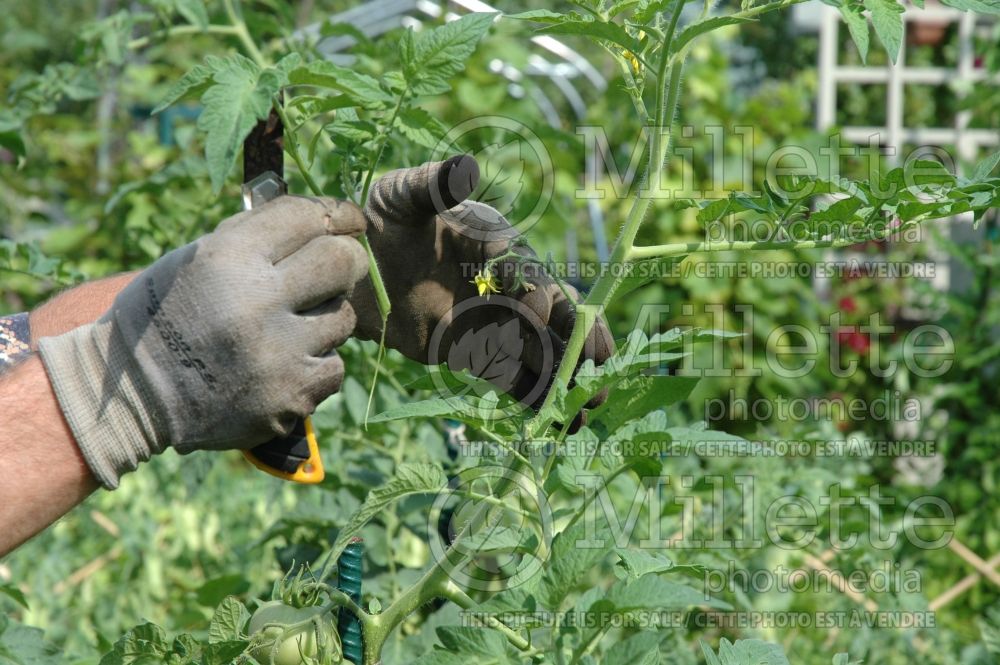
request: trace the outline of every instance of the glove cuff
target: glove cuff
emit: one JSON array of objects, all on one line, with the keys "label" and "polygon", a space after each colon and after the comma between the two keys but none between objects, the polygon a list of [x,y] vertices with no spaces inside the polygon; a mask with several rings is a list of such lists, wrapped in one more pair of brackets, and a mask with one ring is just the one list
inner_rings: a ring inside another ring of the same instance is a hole
[{"label": "glove cuff", "polygon": [[42,338],[39,342],[39,352],[61,408],[85,460],[96,478],[105,488],[112,490],[118,487],[121,476],[133,470],[166,447],[156,435],[158,429],[152,415],[151,400],[140,382],[141,373],[117,327],[111,320],[102,319],[57,337]]}]

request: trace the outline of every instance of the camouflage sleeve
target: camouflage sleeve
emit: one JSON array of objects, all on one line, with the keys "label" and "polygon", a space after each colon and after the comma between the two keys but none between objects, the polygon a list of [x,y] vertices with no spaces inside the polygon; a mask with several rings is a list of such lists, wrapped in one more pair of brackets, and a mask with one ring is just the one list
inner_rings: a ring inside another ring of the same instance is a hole
[{"label": "camouflage sleeve", "polygon": [[27,313],[0,317],[0,375],[28,356],[30,352],[30,340],[29,317]]}]

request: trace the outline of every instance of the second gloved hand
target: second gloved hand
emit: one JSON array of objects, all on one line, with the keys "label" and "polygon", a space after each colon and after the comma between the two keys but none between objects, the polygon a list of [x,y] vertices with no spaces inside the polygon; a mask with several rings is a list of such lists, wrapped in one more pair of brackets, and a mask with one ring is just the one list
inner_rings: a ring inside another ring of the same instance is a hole
[{"label": "second gloved hand", "polygon": [[[392,307],[386,332],[386,344],[414,360],[431,365],[447,362],[452,370],[467,369],[530,406],[537,407],[545,397],[574,324],[579,295],[572,286],[561,284],[548,275],[516,229],[494,207],[466,200],[478,184],[479,170],[474,158],[459,155],[447,161],[389,172],[374,184],[364,212],[368,221],[367,236],[381,270]],[[362,280],[351,300],[358,315],[357,336],[378,341],[382,327],[371,282]],[[608,325],[600,317],[590,331],[581,358],[603,363],[615,349]],[[498,259],[492,267],[498,291],[488,298],[480,295],[474,279],[491,259]]]},{"label": "second gloved hand", "polygon": [[120,293],[109,312],[95,323],[40,342],[41,355],[62,410],[90,468],[105,487],[116,488],[120,476],[171,445],[183,454],[198,449],[249,448],[286,433],[342,384],[344,367],[334,350],[352,334],[357,319],[346,297],[367,271],[367,256],[356,237],[365,231],[365,219],[356,205],[330,200],[286,196],[225,220],[214,232],[157,260]]}]

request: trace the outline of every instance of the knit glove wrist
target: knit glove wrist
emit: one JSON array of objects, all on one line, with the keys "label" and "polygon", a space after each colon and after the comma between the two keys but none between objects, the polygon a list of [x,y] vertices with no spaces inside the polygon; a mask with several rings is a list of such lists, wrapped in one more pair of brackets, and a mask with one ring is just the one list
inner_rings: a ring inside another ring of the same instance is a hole
[{"label": "knit glove wrist", "polygon": [[284,197],[224,221],[216,231],[159,259],[120,293],[109,312],[98,321],[61,336],[41,339],[40,353],[64,415],[91,470],[105,487],[116,488],[121,476],[171,445],[183,454],[200,449],[249,448],[290,432],[296,423],[341,386],[344,365],[334,350],[353,332],[356,317],[346,297],[367,271],[367,254],[354,237],[364,232],[365,220],[355,205],[329,200]]}]

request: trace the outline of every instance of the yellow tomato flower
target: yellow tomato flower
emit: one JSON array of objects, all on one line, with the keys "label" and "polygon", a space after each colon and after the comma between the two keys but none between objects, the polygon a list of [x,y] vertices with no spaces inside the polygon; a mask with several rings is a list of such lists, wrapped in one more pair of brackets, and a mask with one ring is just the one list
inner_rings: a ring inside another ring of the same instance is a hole
[{"label": "yellow tomato flower", "polygon": [[488,268],[487,268],[475,276],[474,280],[470,282],[476,286],[479,296],[484,297],[488,300],[490,295],[494,293],[500,293],[500,286],[491,272]]},{"label": "yellow tomato flower", "polygon": [[628,53],[629,62],[633,63],[632,64],[632,73],[638,76],[642,71],[642,63],[639,62],[639,58],[635,57],[635,54],[630,51]]},{"label": "yellow tomato flower", "polygon": [[[629,51],[623,49],[623,53],[628,59],[636,76],[640,75],[642,67],[637,55],[633,52]],[[645,31],[640,30],[638,34],[639,41],[645,38]]]}]

